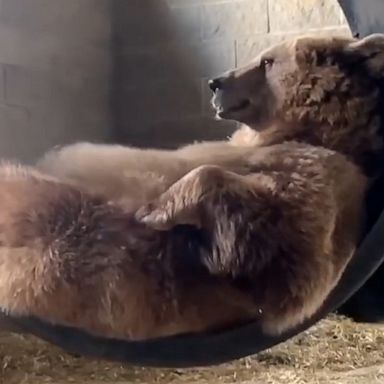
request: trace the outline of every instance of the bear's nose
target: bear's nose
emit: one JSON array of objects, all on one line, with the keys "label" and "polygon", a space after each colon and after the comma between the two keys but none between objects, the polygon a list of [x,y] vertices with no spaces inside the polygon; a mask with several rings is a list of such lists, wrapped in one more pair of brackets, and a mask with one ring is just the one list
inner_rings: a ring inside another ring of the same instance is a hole
[{"label": "bear's nose", "polygon": [[212,79],[208,81],[209,88],[214,92],[215,92],[222,89],[222,79],[220,78],[215,78],[217,79]]}]

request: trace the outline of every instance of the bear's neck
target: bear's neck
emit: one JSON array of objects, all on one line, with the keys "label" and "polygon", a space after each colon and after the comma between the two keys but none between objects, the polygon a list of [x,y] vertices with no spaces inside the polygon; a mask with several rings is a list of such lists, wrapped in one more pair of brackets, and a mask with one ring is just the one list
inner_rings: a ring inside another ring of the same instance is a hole
[{"label": "bear's neck", "polygon": [[327,148],[343,154],[356,164],[361,167],[366,175],[370,177],[376,177],[382,173],[382,164],[384,160],[384,133],[383,121],[379,115],[373,115],[365,121],[359,121],[348,123],[344,121],[326,122],[289,122],[281,120],[275,122],[260,132],[259,141],[264,145],[270,145],[280,143],[286,141],[297,141]]}]

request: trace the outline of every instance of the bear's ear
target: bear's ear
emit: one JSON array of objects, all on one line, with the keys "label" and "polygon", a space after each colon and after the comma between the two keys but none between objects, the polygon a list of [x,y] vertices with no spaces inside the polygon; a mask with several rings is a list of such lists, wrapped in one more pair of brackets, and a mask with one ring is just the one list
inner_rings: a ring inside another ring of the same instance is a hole
[{"label": "bear's ear", "polygon": [[351,42],[346,48],[346,52],[356,56],[357,61],[362,63],[366,65],[372,75],[376,77],[384,77],[384,34],[373,34],[366,37],[356,41]]},{"label": "bear's ear", "polygon": [[301,36],[295,40],[293,45],[295,53],[295,58],[297,63],[301,66],[308,66],[315,65],[318,59],[318,46],[321,46],[321,43],[314,39],[309,36]]},{"label": "bear's ear", "polygon": [[320,38],[309,35],[304,35],[296,39],[293,44],[296,61],[299,65],[304,66],[322,65],[326,64],[333,65],[337,60],[337,56],[334,52],[340,52],[346,45],[350,43],[351,39],[347,38],[329,36]]}]

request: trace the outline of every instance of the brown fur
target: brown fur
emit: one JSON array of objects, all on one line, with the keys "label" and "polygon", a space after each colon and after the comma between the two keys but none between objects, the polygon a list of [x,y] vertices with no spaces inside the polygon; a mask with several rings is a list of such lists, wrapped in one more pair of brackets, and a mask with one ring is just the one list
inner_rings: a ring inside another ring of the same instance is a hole
[{"label": "brown fur", "polygon": [[140,339],[190,331],[201,331],[214,326],[245,320],[252,315],[245,304],[246,298],[224,281],[208,279],[206,272],[202,271],[194,259],[203,249],[204,244],[194,241],[192,230],[182,230],[163,233],[151,230],[134,220],[133,215],[99,197],[95,197],[82,193],[78,189],[42,175],[28,168],[5,165],[0,169],[0,202],[1,206],[0,271],[1,280],[0,297],[1,307],[14,315],[33,315],[51,322],[79,327],[95,334],[132,339]]},{"label": "brown fur", "polygon": [[78,143],[48,152],[37,163],[37,168],[41,171],[67,181],[89,192],[101,194],[115,201],[119,201],[132,209],[137,208],[158,196],[177,180],[196,167],[205,164],[216,164],[237,171],[242,168],[243,158],[248,157],[248,151],[230,146],[227,141],[221,142],[206,142],[189,145],[175,151],[150,149],[140,149],[118,145],[110,145],[86,143]]},{"label": "brown fur", "polygon": [[[108,163],[108,148],[100,158],[97,147],[92,158],[87,150],[78,158],[69,155],[50,170],[41,161],[40,168],[64,180],[59,182],[29,169],[2,168],[0,188],[2,250],[0,254],[0,306],[14,314],[32,314],[49,321],[80,327],[98,334],[136,339],[186,332],[196,332],[250,319],[258,319],[267,332],[278,333],[302,321],[316,310],[336,283],[355,249],[361,228],[363,198],[367,182],[362,173],[375,173],[374,160],[381,156],[381,83],[378,70],[380,61],[372,52],[380,56],[384,51],[376,47],[383,37],[358,42],[341,39],[300,39],[276,47],[262,54],[276,59],[271,68],[260,65],[262,56],[250,67],[233,72],[222,79],[223,84],[214,101],[221,117],[238,120],[259,131],[256,136],[246,127],[227,143],[203,143],[170,153],[116,148],[119,154]],[[155,174],[154,191],[140,199],[147,187],[143,176],[121,184],[121,174],[134,169]],[[132,210],[140,203],[164,191],[159,199],[139,210],[135,219]],[[70,163],[84,165],[79,174]],[[244,109],[231,110],[244,102],[248,104]],[[246,130],[252,139],[240,139]],[[140,193],[129,199],[137,186]]]}]

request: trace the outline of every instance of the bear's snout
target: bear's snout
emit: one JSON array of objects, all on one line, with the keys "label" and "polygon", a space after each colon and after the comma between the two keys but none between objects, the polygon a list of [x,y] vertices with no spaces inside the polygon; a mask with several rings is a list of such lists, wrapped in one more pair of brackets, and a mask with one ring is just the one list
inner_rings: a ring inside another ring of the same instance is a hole
[{"label": "bear's snout", "polygon": [[223,86],[223,78],[216,78],[214,79],[210,79],[208,82],[209,87],[211,90],[211,91],[215,93],[216,91],[221,90],[222,90]]}]

